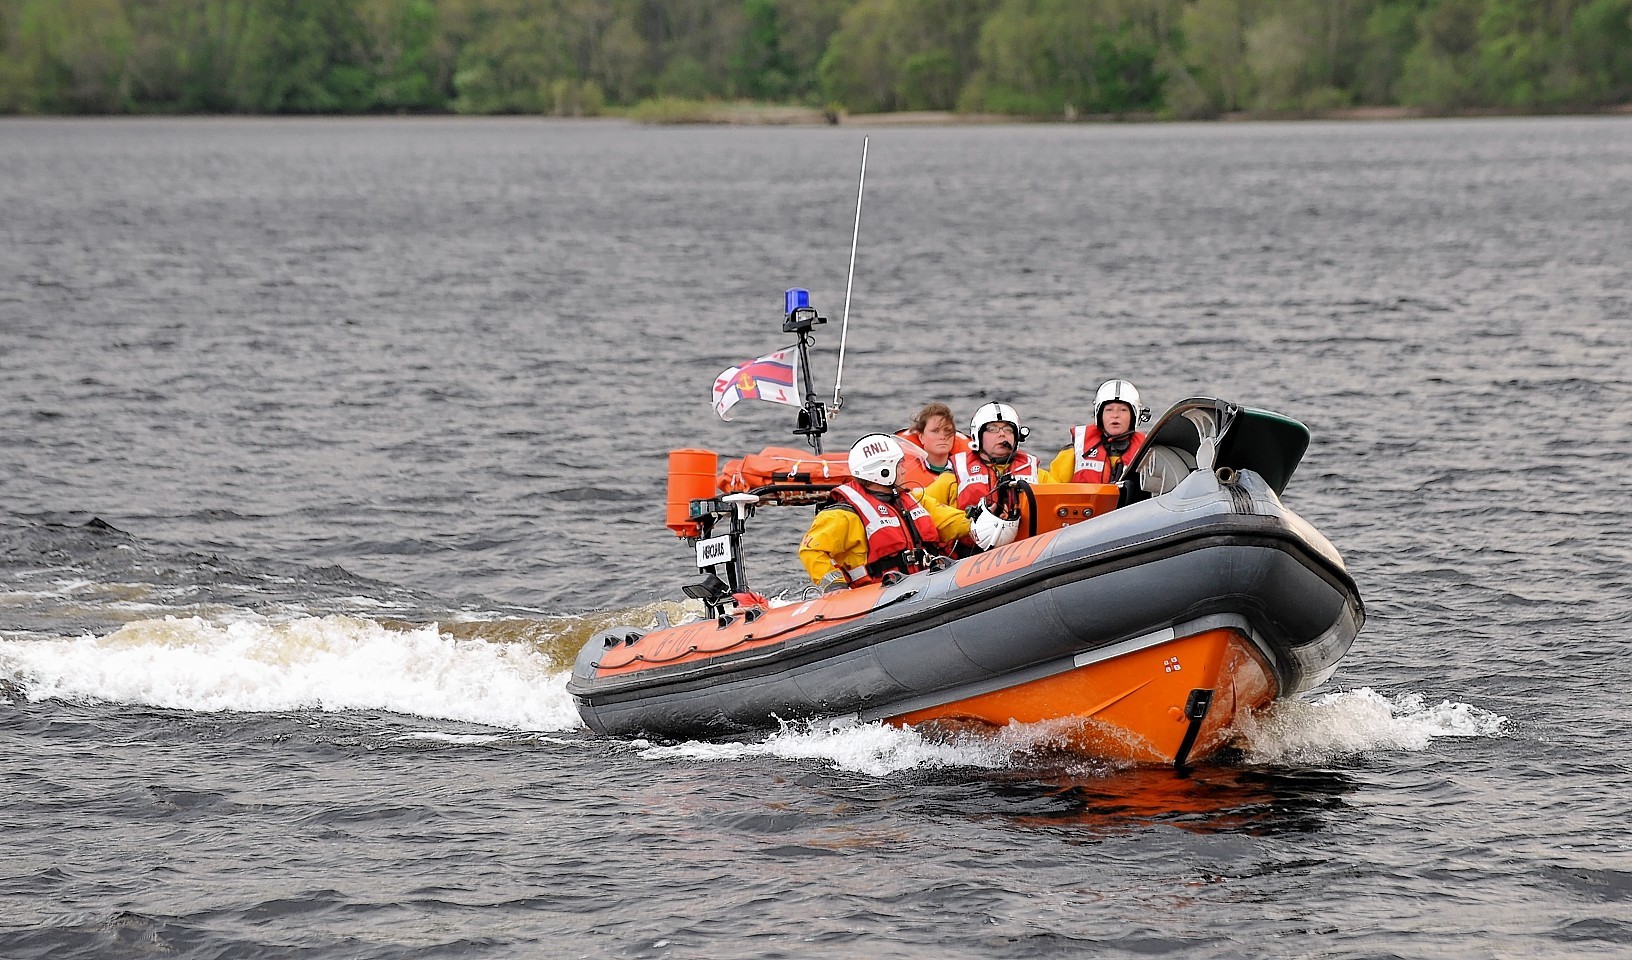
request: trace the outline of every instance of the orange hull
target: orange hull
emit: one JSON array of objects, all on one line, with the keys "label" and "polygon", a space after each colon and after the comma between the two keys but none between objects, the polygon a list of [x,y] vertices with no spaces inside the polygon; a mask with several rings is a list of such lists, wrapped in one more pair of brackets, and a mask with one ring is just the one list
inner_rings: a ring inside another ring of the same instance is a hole
[{"label": "orange hull", "polygon": [[[891,724],[936,726],[976,724],[1001,727],[1010,723],[1073,722],[1062,734],[1071,747],[1101,757],[1138,764],[1182,764],[1207,757],[1228,742],[1237,715],[1268,705],[1277,694],[1273,672],[1249,639],[1235,629],[1222,628],[1176,638],[1103,660],[1088,660],[1068,672],[889,718]],[[1206,704],[1194,691],[1209,691],[1211,700]],[[1200,713],[1195,732],[1191,735],[1192,715]]]},{"label": "orange hull", "polygon": [[1022,491],[1022,536],[1013,542],[900,580],[774,607],[747,594],[739,540],[752,505],[819,502],[848,474],[844,457],[773,448],[718,469],[717,488],[746,493],[707,498],[707,451],[679,451],[672,472],[669,525],[681,533],[697,526],[698,569],[709,576],[685,591],[704,602],[706,615],[686,622],[612,628],[592,636],[577,655],[567,689],[588,728],[604,735],[706,740],[757,734],[791,722],[846,720],[990,731],[1015,724],[1020,737],[1125,765],[1187,766],[1216,756],[1253,710],[1318,687],[1332,676],[1364,622],[1364,604],[1336,548],[1279,498],[1308,442],[1307,427],[1279,415],[1203,397],[1177,404],[1149,433],[1129,485],[1039,484]]}]

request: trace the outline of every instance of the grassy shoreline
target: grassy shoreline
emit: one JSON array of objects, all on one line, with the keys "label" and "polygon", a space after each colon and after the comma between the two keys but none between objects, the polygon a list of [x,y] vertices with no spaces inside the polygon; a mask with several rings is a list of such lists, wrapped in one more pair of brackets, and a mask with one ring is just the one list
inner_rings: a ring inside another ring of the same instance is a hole
[{"label": "grassy shoreline", "polygon": [[1511,118],[1555,116],[1632,116],[1632,103],[1593,108],[1538,110],[1484,108],[1438,111],[1398,106],[1345,108],[1316,111],[1239,111],[1206,118],[1179,118],[1152,113],[1086,114],[1068,117],[943,111],[907,111],[853,114],[841,109],[750,102],[704,101],[658,98],[627,107],[612,107],[594,115],[568,116],[516,113],[377,112],[365,113],[126,113],[98,114],[0,113],[0,121],[39,119],[248,118],[295,121],[317,119],[346,120],[433,119],[464,120],[562,120],[576,122],[620,121],[646,125],[743,126],[938,126],[1018,124],[1136,124],[1328,121],[1387,121],[1419,119]]},{"label": "grassy shoreline", "polygon": [[1358,107],[1313,111],[1239,111],[1193,121],[1150,113],[1080,115],[1071,117],[981,113],[967,114],[948,111],[921,111],[851,114],[839,108],[823,108],[742,102],[701,101],[660,98],[604,114],[638,123],[658,125],[955,125],[1021,123],[1136,123],[1330,120],[1334,121],[1373,121],[1436,118],[1632,115],[1632,103],[1599,108],[1542,111],[1494,108],[1473,108],[1454,111],[1432,111],[1419,108],[1395,106]]}]

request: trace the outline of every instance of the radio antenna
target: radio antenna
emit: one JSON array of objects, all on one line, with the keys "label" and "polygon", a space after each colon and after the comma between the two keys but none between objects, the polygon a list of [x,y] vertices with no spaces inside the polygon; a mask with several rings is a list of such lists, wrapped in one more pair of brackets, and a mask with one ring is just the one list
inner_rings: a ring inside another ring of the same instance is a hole
[{"label": "radio antenna", "polygon": [[832,412],[836,414],[842,406],[841,390],[844,355],[847,335],[848,319],[855,264],[865,180],[865,174],[869,137],[864,137],[856,212],[841,328],[841,341],[839,351]]}]

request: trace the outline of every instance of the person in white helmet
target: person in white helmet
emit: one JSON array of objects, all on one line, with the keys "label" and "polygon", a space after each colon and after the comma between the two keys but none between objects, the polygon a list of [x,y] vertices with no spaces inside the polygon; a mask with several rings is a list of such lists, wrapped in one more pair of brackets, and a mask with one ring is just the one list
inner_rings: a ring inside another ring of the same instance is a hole
[{"label": "person in white helmet", "polygon": [[799,556],[813,582],[824,591],[873,583],[918,571],[949,556],[952,544],[971,532],[971,520],[964,512],[939,504],[922,503],[900,486],[904,451],[897,439],[881,433],[863,436],[851,448],[848,460],[852,479],[832,490],[830,503],[820,508],[801,544]]},{"label": "person in white helmet", "polygon": [[1126,466],[1145,442],[1146,434],[1135,429],[1137,425],[1149,418],[1149,412],[1141,404],[1138,391],[1130,381],[1114,378],[1102,384],[1097,391],[1093,407],[1094,423],[1073,427],[1071,444],[1057,454],[1049,468],[1050,475],[1058,482],[1095,483],[1115,483],[1121,479]]},{"label": "person in white helmet", "polygon": [[[953,454],[951,461],[952,469],[940,475],[924,492],[924,499],[970,511],[982,506],[991,510],[998,510],[995,493],[1000,481],[1010,477],[1036,483],[1049,481],[1049,477],[1036,458],[1018,448],[1029,435],[1014,407],[1006,403],[990,402],[980,407],[971,418],[970,450]],[[1017,520],[1017,517],[1003,516],[1003,520]]]}]

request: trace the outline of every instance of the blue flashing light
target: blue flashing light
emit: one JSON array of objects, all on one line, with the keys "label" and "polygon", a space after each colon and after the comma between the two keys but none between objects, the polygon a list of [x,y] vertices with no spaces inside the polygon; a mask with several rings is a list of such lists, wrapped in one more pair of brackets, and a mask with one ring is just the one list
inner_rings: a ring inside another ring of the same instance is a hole
[{"label": "blue flashing light", "polygon": [[792,316],[796,310],[810,309],[809,291],[804,288],[790,288],[785,291],[785,316]]}]

